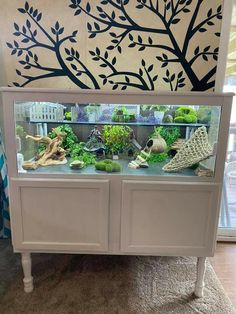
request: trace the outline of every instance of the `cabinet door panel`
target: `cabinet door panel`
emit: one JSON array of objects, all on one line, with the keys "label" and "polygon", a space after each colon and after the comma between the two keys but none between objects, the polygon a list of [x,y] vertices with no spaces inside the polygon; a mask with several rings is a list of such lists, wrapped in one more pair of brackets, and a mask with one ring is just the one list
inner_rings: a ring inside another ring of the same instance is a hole
[{"label": "cabinet door panel", "polygon": [[39,182],[33,181],[22,182],[18,180],[12,183],[12,188],[17,191],[18,201],[13,199],[12,205],[13,223],[17,234],[13,237],[17,242],[16,247],[20,246],[30,248],[49,248],[67,250],[104,251],[108,251],[108,215],[109,183],[105,180],[81,180],[56,182],[45,180]]},{"label": "cabinet door panel", "polygon": [[144,253],[167,255],[202,255],[206,254],[211,255],[213,248],[218,212],[217,199],[219,186],[207,184],[193,184],[167,183],[123,181],[121,227],[121,249],[123,252]]}]

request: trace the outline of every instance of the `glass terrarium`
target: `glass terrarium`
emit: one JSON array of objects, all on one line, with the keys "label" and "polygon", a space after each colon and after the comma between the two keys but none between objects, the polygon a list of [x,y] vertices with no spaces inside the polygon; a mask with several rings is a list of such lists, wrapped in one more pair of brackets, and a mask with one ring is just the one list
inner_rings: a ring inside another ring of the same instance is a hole
[{"label": "glass terrarium", "polygon": [[15,133],[17,145],[17,161],[19,173],[38,173],[67,174],[76,173],[97,175],[102,174],[113,174],[151,176],[198,176],[213,177],[215,168],[216,146],[221,113],[221,106],[208,105],[154,104],[133,104],[91,103],[64,103],[42,102],[21,102],[14,103],[15,127]]}]

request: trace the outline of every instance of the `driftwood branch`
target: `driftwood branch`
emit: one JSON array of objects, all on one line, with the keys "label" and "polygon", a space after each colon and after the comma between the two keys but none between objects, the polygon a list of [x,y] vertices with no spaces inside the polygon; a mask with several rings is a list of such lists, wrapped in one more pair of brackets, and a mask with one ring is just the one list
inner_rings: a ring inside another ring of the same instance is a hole
[{"label": "driftwood branch", "polygon": [[35,136],[27,135],[26,137],[27,139],[31,139],[36,142],[46,144],[46,149],[32,161],[27,161],[23,164],[23,168],[26,169],[36,169],[40,166],[45,166],[61,164],[65,164],[67,161],[65,157],[66,153],[64,149],[61,146],[65,134],[61,132],[56,132],[57,136],[53,139],[50,138],[46,136]]}]

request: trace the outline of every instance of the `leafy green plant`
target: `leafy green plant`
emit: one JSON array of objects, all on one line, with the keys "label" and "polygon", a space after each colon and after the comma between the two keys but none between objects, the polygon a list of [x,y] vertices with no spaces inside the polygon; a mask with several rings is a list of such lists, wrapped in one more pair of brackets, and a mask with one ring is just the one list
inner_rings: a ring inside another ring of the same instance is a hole
[{"label": "leafy green plant", "polygon": [[77,160],[82,161],[85,163],[85,166],[92,165],[96,163],[96,155],[88,152],[82,152],[81,154],[73,157],[73,160]]},{"label": "leafy green plant", "polygon": [[83,161],[85,164],[85,166],[92,165],[96,163],[96,155],[92,153],[86,152],[84,150],[85,142],[75,143],[71,151],[71,154],[70,154],[73,161],[76,160]]},{"label": "leafy green plant", "polygon": [[26,135],[26,133],[23,127],[19,125],[16,125],[15,131],[17,136],[18,136],[22,139],[24,139]]},{"label": "leafy green plant", "polygon": [[211,115],[212,109],[210,106],[201,106],[197,112],[197,117],[199,122],[202,123],[209,123],[211,119]]},{"label": "leafy green plant", "polygon": [[167,159],[168,158],[168,154],[165,152],[161,153],[151,153],[149,158],[148,161],[148,162],[153,163],[158,163],[163,161]]},{"label": "leafy green plant", "polygon": [[65,118],[65,120],[66,120],[70,121],[72,117],[72,113],[70,112],[65,112],[65,116],[64,114]]},{"label": "leafy green plant", "polygon": [[62,125],[58,126],[54,131],[54,129],[50,132],[49,132],[48,136],[53,139],[54,138],[57,136],[56,132],[61,132],[65,133],[61,147],[67,151],[67,155],[70,155],[71,151],[73,150],[74,144],[78,143],[78,139],[76,135],[73,131],[71,127],[69,125],[65,124],[66,125]]},{"label": "leafy green plant", "polygon": [[85,143],[83,142],[78,143],[74,144],[71,150],[71,151],[70,155],[72,159],[76,159],[77,157],[82,155],[84,151],[84,149]]},{"label": "leafy green plant", "polygon": [[125,107],[116,107],[112,115],[112,121],[117,122],[132,122],[136,120],[135,114],[130,114],[127,108]]},{"label": "leafy green plant", "polygon": [[130,141],[130,135],[132,131],[131,127],[125,126],[119,126],[105,125],[104,128],[103,137],[107,152],[109,153],[116,154],[123,151]]},{"label": "leafy green plant", "polygon": [[180,128],[178,127],[165,127],[162,126],[154,128],[154,132],[152,133],[150,137],[156,137],[159,135],[164,139],[166,143],[168,148],[170,148],[175,141],[180,137]]},{"label": "leafy green plant", "polygon": [[[78,139],[76,135],[73,131],[71,127],[69,125],[65,124],[66,125],[61,125],[54,129],[52,129],[52,131],[48,133],[48,137],[52,139],[56,137],[57,136],[56,132],[61,132],[65,133],[61,147],[66,150],[66,155],[69,156],[70,156],[75,144],[78,142]],[[37,150],[38,154],[40,154],[45,150],[46,146],[45,144],[40,143]]]}]

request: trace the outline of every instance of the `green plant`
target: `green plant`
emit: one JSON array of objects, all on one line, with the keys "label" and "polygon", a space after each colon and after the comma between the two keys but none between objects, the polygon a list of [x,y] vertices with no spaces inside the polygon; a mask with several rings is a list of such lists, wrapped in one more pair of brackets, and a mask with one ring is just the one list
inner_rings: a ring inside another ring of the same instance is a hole
[{"label": "green plant", "polygon": [[85,145],[85,143],[83,142],[78,143],[74,144],[71,150],[71,151],[70,155],[72,159],[75,159],[83,154],[84,150],[83,149]]},{"label": "green plant", "polygon": [[65,118],[65,120],[66,120],[70,121],[72,117],[72,113],[70,112],[65,112],[65,116],[64,114]]},{"label": "green plant", "polygon": [[150,137],[156,137],[159,135],[164,139],[166,143],[168,148],[170,148],[175,141],[180,137],[180,128],[178,127],[165,127],[162,126],[154,128],[154,132],[152,133]]},{"label": "green plant", "polygon": [[92,153],[86,152],[84,150],[85,143],[83,142],[78,143],[74,144],[70,154],[72,159],[75,160],[83,161],[85,164],[85,166],[91,165],[96,163],[96,155]]},{"label": "green plant", "polygon": [[61,147],[67,151],[67,155],[70,155],[71,151],[73,150],[74,144],[78,143],[78,139],[77,137],[70,126],[66,124],[65,125],[61,125],[56,128],[57,129],[52,129],[52,130],[48,135],[49,137],[53,139],[54,138],[57,136],[56,132],[61,132],[65,133]]},{"label": "green plant", "polygon": [[113,114],[124,115],[129,114],[128,109],[125,107],[116,107],[114,110]]},{"label": "green plant", "polygon": [[130,141],[130,135],[132,131],[131,127],[125,126],[119,126],[105,125],[104,128],[103,137],[107,152],[109,153],[116,154],[123,151]]},{"label": "green plant", "polygon": [[16,130],[15,128],[16,135],[20,137],[22,139],[24,139],[26,135],[26,133],[23,127],[19,125],[16,125]]},{"label": "green plant", "polygon": [[82,152],[81,154],[76,156],[76,157],[73,158],[73,160],[77,160],[82,161],[85,163],[85,166],[92,165],[96,163],[96,155],[88,152]]},{"label": "green plant", "polygon": [[[48,133],[48,137],[52,139],[56,137],[57,136],[57,132],[61,132],[65,133],[61,147],[66,150],[66,155],[69,156],[70,156],[75,144],[78,142],[78,138],[77,137],[70,126],[66,124],[65,125],[61,125],[54,129],[52,129],[52,131]],[[38,145],[38,149],[37,150],[38,154],[40,154],[44,151],[46,147],[44,143],[43,145],[42,143]]]},{"label": "green plant", "polygon": [[209,123],[211,119],[211,115],[212,109],[210,106],[201,106],[197,112],[197,117],[199,122],[202,123]]},{"label": "green plant", "polygon": [[117,122],[131,122],[136,120],[135,114],[130,114],[127,108],[125,107],[116,107],[112,115],[112,121]]},{"label": "green plant", "polygon": [[148,162],[152,163],[156,163],[161,162],[167,159],[168,158],[168,154],[165,152],[161,153],[151,153],[149,158],[148,161]]}]

